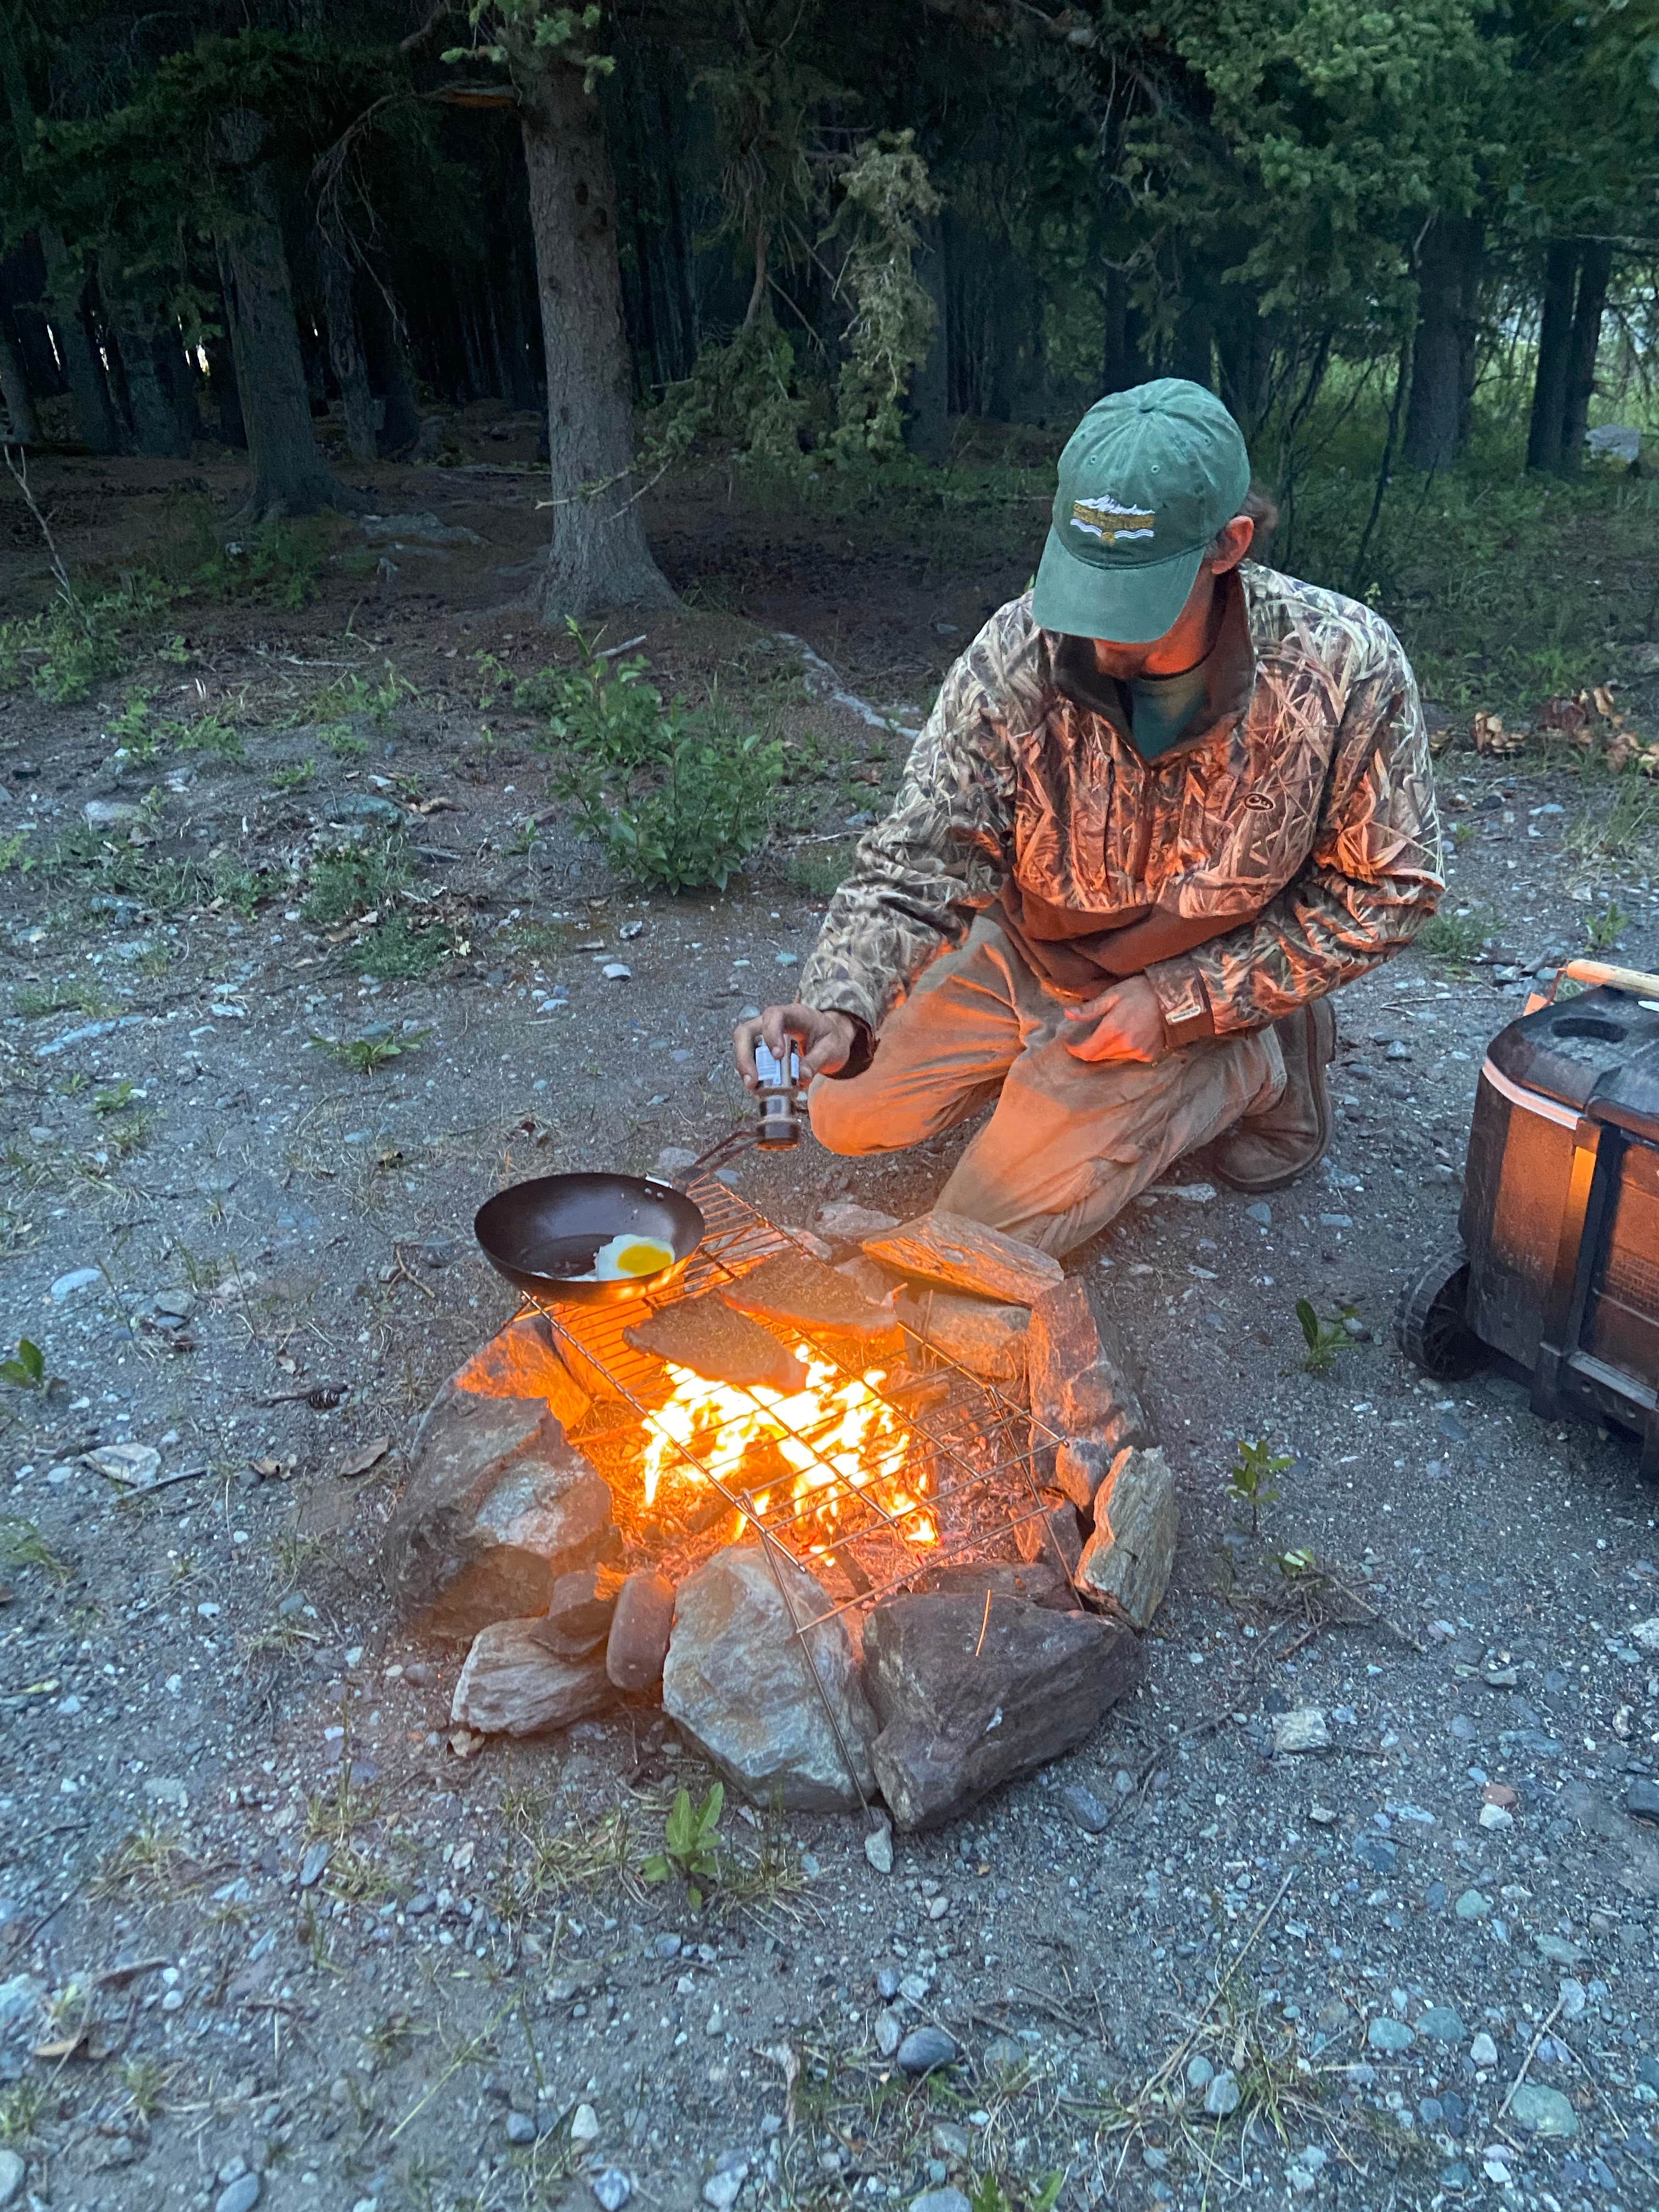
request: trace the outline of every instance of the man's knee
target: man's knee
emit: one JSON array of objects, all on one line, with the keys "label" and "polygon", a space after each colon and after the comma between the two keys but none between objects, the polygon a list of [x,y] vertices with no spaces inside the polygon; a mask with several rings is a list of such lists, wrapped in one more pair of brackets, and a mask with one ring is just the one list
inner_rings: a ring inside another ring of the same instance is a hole
[{"label": "man's knee", "polygon": [[896,1149],[891,1139],[883,1135],[882,1117],[860,1095],[857,1080],[841,1082],[819,1076],[811,1085],[807,1100],[814,1138],[826,1149],[839,1155],[855,1156]]}]

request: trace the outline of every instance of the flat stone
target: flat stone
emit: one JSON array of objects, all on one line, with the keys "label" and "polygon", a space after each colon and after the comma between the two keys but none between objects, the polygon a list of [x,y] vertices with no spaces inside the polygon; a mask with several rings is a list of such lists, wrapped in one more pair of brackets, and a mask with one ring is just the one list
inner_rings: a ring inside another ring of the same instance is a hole
[{"label": "flat stone", "polygon": [[1111,1825],[1112,1813],[1108,1805],[1085,1785],[1072,1784],[1065,1786],[1061,1793],[1061,1801],[1069,1819],[1085,1832],[1092,1835],[1103,1834]]},{"label": "flat stone", "polygon": [[900,1226],[896,1218],[878,1210],[868,1207],[845,1197],[825,1204],[816,1218],[817,1227],[825,1237],[846,1243],[860,1243],[865,1237],[882,1235]]},{"label": "flat stone", "polygon": [[440,1638],[469,1639],[493,1621],[544,1614],[561,1576],[619,1554],[608,1486],[566,1441],[562,1427],[541,1400],[483,1398],[451,1392],[422,1425],[410,1477],[386,1532],[381,1559],[387,1584],[418,1627]]},{"label": "flat stone", "polygon": [[1173,1567],[1178,1528],[1178,1511],[1174,1480],[1161,1448],[1140,1449],[1131,1446],[1121,1452],[1095,1497],[1093,1531],[1083,1549],[1076,1577],[1077,1586],[1088,1597],[1111,1601],[1135,1628],[1144,1630],[1152,1620],[1165,1592]]},{"label": "flat stone", "polygon": [[1553,2138],[1568,2138],[1577,2135],[1579,2125],[1572,2106],[1562,2090],[1528,2081],[1516,2089],[1510,2103],[1509,2117],[1519,2126],[1536,2135]]},{"label": "flat stone", "polygon": [[595,2108],[589,2103],[584,2102],[578,2105],[570,2122],[569,2133],[572,2142],[580,2146],[586,2146],[598,2140],[602,2130]]},{"label": "flat stone", "polygon": [[902,1291],[895,1304],[898,1318],[922,1340],[975,1376],[1001,1385],[1004,1390],[1023,1397],[1025,1389],[1027,1340],[1031,1321],[1030,1310],[1023,1305],[996,1304],[980,1298],[935,1289]]},{"label": "flat stone", "polygon": [[1224,2069],[1213,2074],[1206,2087],[1204,2095],[1204,2111],[1209,2117],[1224,2118],[1236,2111],[1241,2100],[1241,2093],[1236,2075],[1230,2069]]},{"label": "flat stone", "polygon": [[1488,1917],[1493,1909],[1492,1901],[1477,1889],[1472,1887],[1461,1893],[1456,1901],[1454,1909],[1456,1917],[1464,1920],[1474,1920]]},{"label": "flat stone", "polygon": [[64,1303],[80,1290],[96,1285],[104,1279],[101,1270],[92,1266],[70,1271],[54,1279],[50,1286],[49,1296],[53,1303]]},{"label": "flat stone", "polygon": [[95,828],[128,827],[140,820],[143,810],[140,805],[133,802],[94,799],[85,802],[83,817],[88,826]]},{"label": "flat stone", "polygon": [[546,1650],[567,1659],[589,1656],[605,1643],[610,1633],[622,1578],[616,1568],[589,1566],[563,1575],[555,1583],[543,1625],[543,1638]]},{"label": "flat stone", "polygon": [[946,2186],[922,2192],[911,2201],[910,2212],[972,2212],[969,2200],[960,2189]]},{"label": "flat stone", "polygon": [[1645,1778],[1637,1778],[1628,1783],[1624,1807],[1628,1814],[1645,1821],[1659,1822],[1659,1783]]},{"label": "flat stone", "polygon": [[222,2191],[216,2201],[214,2212],[252,2212],[262,2195],[262,2178],[257,2172],[245,2173]]},{"label": "flat stone", "polygon": [[308,1845],[301,1860],[299,1874],[300,1887],[308,1889],[315,1886],[326,1869],[331,1854],[331,1845],[326,1839],[318,1839]]},{"label": "flat stone", "polygon": [[951,2035],[931,2025],[915,2028],[901,2041],[896,2052],[897,2063],[903,2071],[917,2077],[955,2063],[958,2049]]},{"label": "flat stone", "polygon": [[1586,1955],[1580,1946],[1557,1933],[1540,1933],[1535,1938],[1536,1947],[1542,1956],[1557,1965],[1570,1967],[1582,1964]]},{"label": "flat stone", "polygon": [[27,2171],[24,2161],[19,2154],[9,2148],[0,2148],[0,2212],[3,2212],[19,2201],[23,2187]]},{"label": "flat stone", "polygon": [[1454,2008],[1437,2005],[1425,2010],[1415,2022],[1416,2033],[1421,2038],[1452,2045],[1461,2044],[1466,2039],[1468,2032],[1461,2017]]},{"label": "flat stone", "polygon": [[589,2175],[589,2185],[603,2212],[620,2212],[632,2195],[632,2184],[629,2177],[620,2169],[614,2166],[605,2166]]},{"label": "flat stone", "polygon": [[522,2146],[535,2142],[538,2136],[536,2122],[531,2115],[517,2110],[509,2110],[506,2119],[505,2132],[509,2143]]},{"label": "flat stone", "polygon": [[589,1408],[591,1401],[558,1352],[550,1324],[541,1314],[515,1319],[492,1336],[453,1376],[452,1389],[478,1397],[541,1401],[565,1429],[574,1428]]},{"label": "flat stone", "polygon": [[704,2203],[712,2208],[712,2212],[730,2212],[747,2176],[747,2164],[741,2161],[732,2165],[718,2166],[716,2171],[705,2183],[702,2192]]},{"label": "flat stone", "polygon": [[1048,1563],[1064,1570],[1067,1579],[1068,1603],[1075,1601],[1074,1582],[1080,1562],[1085,1536],[1084,1524],[1075,1506],[1067,1500],[1035,1510],[1027,1509],[1014,1529],[1016,1543],[1023,1559],[1030,1564]]},{"label": "flat stone", "polygon": [[883,1819],[878,1826],[866,1833],[863,1841],[863,1847],[867,1862],[875,1871],[883,1875],[890,1875],[893,1869],[894,1857],[891,1826]]},{"label": "flat stone", "polygon": [[1301,1707],[1275,1717],[1273,1726],[1273,1744],[1275,1755],[1288,1755],[1328,1749],[1331,1740],[1324,1711],[1317,1707]]},{"label": "flat stone", "polygon": [[884,2008],[876,2014],[872,2025],[874,2037],[878,2054],[884,2058],[890,2058],[896,2054],[903,2034],[902,2023],[897,2014],[890,2008]]},{"label": "flat stone", "polygon": [[1060,1261],[1029,1244],[977,1222],[935,1211],[863,1241],[866,1253],[911,1279],[969,1292],[999,1303],[1032,1305],[1043,1291],[1065,1279]]},{"label": "flat stone", "polygon": [[1088,1278],[1073,1276],[1040,1295],[1032,1311],[1026,1362],[1032,1422],[1031,1447],[1042,1479],[1051,1479],[1086,1516],[1119,1454],[1127,1448],[1151,1449],[1157,1440],[1144,1410],[1133,1354],[1109,1310],[1103,1287]]},{"label": "flat stone", "polygon": [[1380,2015],[1372,2019],[1368,2027],[1366,2040],[1371,2049],[1388,2055],[1397,2055],[1410,2048],[1416,2041],[1415,2031],[1405,2022],[1387,2015]]},{"label": "flat stone", "polygon": [[926,1571],[915,1582],[913,1593],[920,1595],[975,1597],[981,1605],[988,1590],[1002,1598],[1020,1599],[1063,1613],[1078,1611],[1075,1591],[1053,1556],[1041,1556],[1024,1564],[984,1559],[953,1563]]},{"label": "flat stone", "polygon": [[641,1569],[626,1577],[618,1592],[605,1653],[605,1670],[614,1686],[626,1693],[637,1694],[651,1690],[660,1680],[671,1637],[676,1595],[672,1581],[659,1573]]},{"label": "flat stone", "polygon": [[524,1737],[570,1724],[609,1703],[615,1693],[600,1657],[569,1658],[549,1648],[543,1619],[503,1620],[488,1625],[477,1633],[455,1686],[451,1721],[482,1733]]},{"label": "flat stone", "polygon": [[[875,1787],[869,1747],[877,1730],[847,1627],[822,1585],[799,1566],[781,1556],[770,1564],[758,1545],[733,1545],[716,1554],[678,1588],[663,1681],[663,1706],[685,1735],[743,1794],[764,1805],[776,1795],[788,1810],[851,1809],[860,1802],[818,1691],[828,1698],[866,1794]],[[813,1663],[809,1666],[795,1623],[818,1622],[805,1632]],[[780,1593],[780,1576],[791,1602]]]},{"label": "flat stone", "polygon": [[1139,1678],[1142,1659],[1137,1642],[1121,1625],[1081,1613],[1061,1613],[1028,1600],[988,1593],[903,1595],[877,1603],[865,1619],[864,1643],[871,1697],[882,1725],[873,1747],[875,1775],[899,1829],[933,1827],[961,1814],[995,1788],[1076,1747]]},{"label": "flat stone", "polygon": [[1469,2054],[1472,2063],[1478,2069],[1489,2070],[1496,2067],[1498,2062],[1498,2052],[1495,2041],[1488,2033],[1479,2030],[1473,2038]]}]

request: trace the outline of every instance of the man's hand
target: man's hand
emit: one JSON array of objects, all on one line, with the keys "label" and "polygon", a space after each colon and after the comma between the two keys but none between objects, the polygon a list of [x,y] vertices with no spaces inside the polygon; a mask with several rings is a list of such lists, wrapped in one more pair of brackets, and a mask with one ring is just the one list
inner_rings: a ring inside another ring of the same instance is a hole
[{"label": "man's hand", "polygon": [[1066,1037],[1066,1049],[1077,1059],[1090,1063],[1137,1062],[1149,1064],[1161,1060],[1170,1049],[1157,994],[1143,975],[1126,979],[1083,1006],[1067,1010],[1066,1020],[1083,1032],[1075,1038]]},{"label": "man's hand", "polygon": [[763,1014],[739,1023],[733,1034],[736,1061],[749,1089],[759,1087],[755,1059],[756,1041],[762,1038],[780,1061],[785,1059],[787,1037],[793,1037],[799,1044],[803,1077],[834,1073],[844,1066],[851,1055],[857,1031],[853,1017],[837,1011],[822,1011],[798,1003],[769,1007]]}]

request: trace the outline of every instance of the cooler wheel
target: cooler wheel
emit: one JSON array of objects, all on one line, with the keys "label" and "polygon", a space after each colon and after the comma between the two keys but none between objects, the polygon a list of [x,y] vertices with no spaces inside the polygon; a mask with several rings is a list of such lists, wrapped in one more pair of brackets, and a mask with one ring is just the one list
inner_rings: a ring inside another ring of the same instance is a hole
[{"label": "cooler wheel", "polygon": [[1401,1352],[1413,1364],[1436,1380],[1452,1381],[1470,1376],[1482,1363],[1486,1349],[1464,1317],[1468,1276],[1468,1257],[1460,1243],[1439,1253],[1409,1281],[1401,1293],[1396,1316],[1396,1338]]}]

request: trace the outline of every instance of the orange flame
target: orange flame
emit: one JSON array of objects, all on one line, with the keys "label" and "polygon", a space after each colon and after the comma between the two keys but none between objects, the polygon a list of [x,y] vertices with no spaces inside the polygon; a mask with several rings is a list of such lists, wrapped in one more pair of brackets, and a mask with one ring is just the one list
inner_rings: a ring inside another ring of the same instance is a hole
[{"label": "orange flame", "polygon": [[[847,1489],[866,1493],[913,1543],[926,1545],[938,1540],[933,1519],[913,1492],[922,1486],[903,1482],[912,1433],[893,1407],[877,1393],[885,1372],[872,1368],[861,1379],[843,1375],[802,1341],[793,1347],[807,1375],[805,1388],[789,1394],[764,1384],[740,1387],[706,1379],[683,1367],[669,1364],[674,1387],[665,1404],[646,1417],[647,1447],[641,1468],[646,1506],[653,1506],[665,1474],[698,1483],[713,1478],[729,1490],[744,1491],[742,1470],[746,1455],[760,1446],[789,1470],[790,1495],[796,1507],[836,1526]],[[769,1510],[772,1493],[762,1491],[754,1497],[757,1514]]]}]

